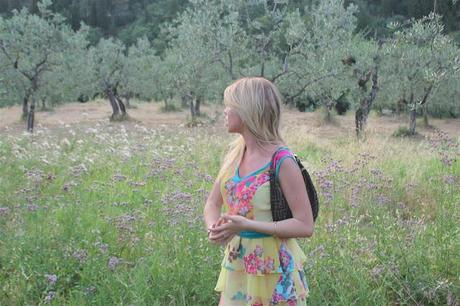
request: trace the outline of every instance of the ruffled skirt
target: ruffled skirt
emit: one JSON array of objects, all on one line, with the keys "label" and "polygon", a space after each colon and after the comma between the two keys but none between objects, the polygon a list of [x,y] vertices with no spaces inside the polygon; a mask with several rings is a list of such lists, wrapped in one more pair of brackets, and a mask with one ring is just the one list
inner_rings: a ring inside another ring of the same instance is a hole
[{"label": "ruffled skirt", "polygon": [[215,290],[221,293],[220,306],[237,306],[241,305],[248,306],[289,305],[306,305],[306,300],[309,291],[304,270],[305,255],[294,238],[284,239],[269,237],[251,239],[235,236],[226,246],[220,274],[216,285]]}]

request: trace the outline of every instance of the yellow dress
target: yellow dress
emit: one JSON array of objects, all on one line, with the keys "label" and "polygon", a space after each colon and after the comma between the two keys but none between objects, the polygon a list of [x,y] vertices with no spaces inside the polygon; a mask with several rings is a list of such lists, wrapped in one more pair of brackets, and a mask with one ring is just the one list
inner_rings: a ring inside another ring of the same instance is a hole
[{"label": "yellow dress", "polygon": [[[236,236],[226,245],[220,273],[215,290],[221,293],[220,306],[237,306],[242,305],[249,306],[288,305],[306,305],[306,300],[309,291],[304,270],[306,256],[299,246],[295,238],[284,239],[255,232],[243,232]],[[225,211],[229,214],[238,214],[254,220],[272,222],[270,202],[269,170],[271,166],[271,162],[258,170],[244,177],[239,177],[238,167],[234,174],[229,174],[222,180],[221,189]],[[285,158],[293,158],[292,154],[285,146],[275,154],[274,166],[277,171]]]}]

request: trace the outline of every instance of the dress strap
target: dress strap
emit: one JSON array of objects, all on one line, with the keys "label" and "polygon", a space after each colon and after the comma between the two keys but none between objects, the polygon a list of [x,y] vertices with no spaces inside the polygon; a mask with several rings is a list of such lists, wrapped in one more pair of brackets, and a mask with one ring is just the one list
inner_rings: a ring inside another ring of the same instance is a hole
[{"label": "dress strap", "polygon": [[278,176],[281,164],[285,159],[290,158],[296,161],[294,154],[285,146],[282,146],[276,150],[272,157],[272,166],[271,164],[272,169],[275,169],[275,175]]}]

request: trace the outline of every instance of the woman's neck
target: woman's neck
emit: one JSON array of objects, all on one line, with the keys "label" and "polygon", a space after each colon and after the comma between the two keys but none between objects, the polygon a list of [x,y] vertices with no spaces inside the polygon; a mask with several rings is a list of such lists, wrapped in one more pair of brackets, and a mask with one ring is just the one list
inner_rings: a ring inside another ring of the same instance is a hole
[{"label": "woman's neck", "polygon": [[252,133],[245,129],[241,134],[243,137],[245,144],[246,155],[247,154],[251,155],[255,154],[253,153],[262,155],[271,156],[272,152],[273,151],[282,144],[280,143],[282,142],[276,143],[271,143],[263,144],[262,146],[258,143],[256,138]]}]

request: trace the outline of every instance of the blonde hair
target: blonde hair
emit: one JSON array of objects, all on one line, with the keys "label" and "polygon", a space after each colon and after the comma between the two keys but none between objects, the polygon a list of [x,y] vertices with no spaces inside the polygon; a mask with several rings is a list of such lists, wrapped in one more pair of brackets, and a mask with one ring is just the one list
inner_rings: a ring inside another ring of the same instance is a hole
[{"label": "blonde hair", "polygon": [[[277,144],[283,141],[279,132],[280,118],[280,110],[282,99],[277,87],[271,82],[261,77],[246,77],[238,80],[227,87],[224,92],[224,104],[234,110],[239,116],[250,132],[255,136],[257,144],[262,147],[265,144]],[[237,164],[243,156],[245,145],[243,137],[239,135],[236,140],[231,143],[218,175],[219,180],[228,172],[236,168]]]}]

